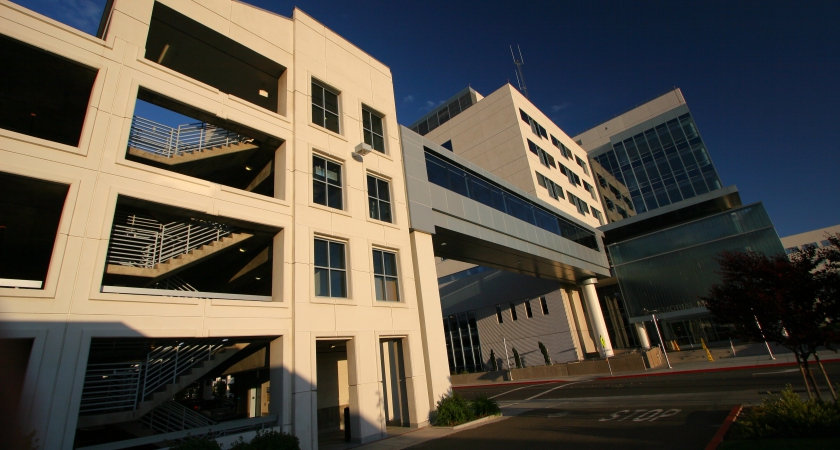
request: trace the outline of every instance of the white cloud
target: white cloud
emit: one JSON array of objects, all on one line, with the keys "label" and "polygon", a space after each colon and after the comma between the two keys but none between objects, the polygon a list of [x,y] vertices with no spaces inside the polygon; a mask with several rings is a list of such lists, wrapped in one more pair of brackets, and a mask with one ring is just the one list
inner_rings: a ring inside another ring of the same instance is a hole
[{"label": "white cloud", "polygon": [[409,95],[405,97],[404,98],[403,102],[409,103],[414,101],[414,99],[413,95]]},{"label": "white cloud", "polygon": [[565,102],[559,105],[555,105],[551,106],[551,110],[554,112],[557,112],[561,110],[565,109],[570,106],[570,103],[569,102]]}]

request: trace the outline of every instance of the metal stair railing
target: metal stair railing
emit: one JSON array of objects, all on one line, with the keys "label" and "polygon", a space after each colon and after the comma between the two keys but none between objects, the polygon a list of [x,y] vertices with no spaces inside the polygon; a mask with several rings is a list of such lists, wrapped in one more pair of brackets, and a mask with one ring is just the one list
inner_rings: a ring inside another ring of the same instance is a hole
[{"label": "metal stair railing", "polygon": [[148,354],[144,366],[142,386],[138,391],[137,403],[144,401],[161,387],[177,381],[178,376],[204,360],[210,360],[213,355],[223,348],[223,340],[209,342],[187,343],[159,347]]},{"label": "metal stair railing", "polygon": [[186,407],[177,402],[169,400],[163,403],[151,411],[140,418],[139,422],[146,427],[157,433],[167,433],[214,425],[217,423],[201,414]]},{"label": "metal stair railing", "polygon": [[129,139],[129,147],[170,158],[194,152],[243,143],[250,143],[254,139],[213,125],[201,122],[197,123],[180,125],[175,128],[137,116],[133,116]]},{"label": "metal stair railing", "polygon": [[209,360],[225,346],[226,339],[203,340],[197,341],[186,340],[178,345],[161,346],[148,353],[145,361],[132,361],[111,363],[87,364],[80,407],[80,412],[85,414],[136,410],[142,402],[147,400],[162,387],[178,381],[178,377],[202,362]]},{"label": "metal stair railing", "polygon": [[115,215],[110,238],[107,263],[134,267],[153,268],[157,265],[228,236],[234,232],[234,228],[227,225],[198,219],[190,219],[163,224],[153,219],[119,211]]}]

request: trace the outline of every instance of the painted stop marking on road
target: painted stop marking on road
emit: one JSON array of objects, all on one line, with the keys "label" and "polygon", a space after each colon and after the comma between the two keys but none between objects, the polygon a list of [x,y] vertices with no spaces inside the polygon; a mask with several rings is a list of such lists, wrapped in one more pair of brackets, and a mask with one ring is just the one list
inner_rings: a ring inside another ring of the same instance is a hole
[{"label": "painted stop marking on road", "polygon": [[621,410],[611,414],[609,417],[598,419],[602,422],[611,421],[622,421],[630,419],[635,422],[651,422],[666,417],[674,416],[678,414],[683,410],[679,409],[670,409],[666,410],[662,409],[644,409],[628,410]]}]

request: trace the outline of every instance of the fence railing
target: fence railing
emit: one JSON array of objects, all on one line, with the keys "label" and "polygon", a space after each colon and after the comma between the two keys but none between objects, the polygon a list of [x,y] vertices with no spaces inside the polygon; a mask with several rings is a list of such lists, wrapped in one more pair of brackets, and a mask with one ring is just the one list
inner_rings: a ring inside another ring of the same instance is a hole
[{"label": "fence railing", "polygon": [[140,422],[148,428],[158,433],[166,433],[201,427],[214,425],[216,423],[203,415],[184,406],[177,402],[169,400],[163,403],[148,413],[141,417]]},{"label": "fence railing", "polygon": [[119,211],[115,215],[111,234],[107,262],[113,264],[149,268],[173,258],[230,235],[235,230],[228,225],[197,219],[190,219],[163,224],[153,219]]},{"label": "fence railing", "polygon": [[252,142],[252,138],[206,123],[183,124],[176,127],[172,127],[152,121],[142,117],[134,116],[132,122],[129,138],[129,147],[141,150],[165,157],[172,157],[218,147],[227,146],[245,142]]},{"label": "fence railing", "polygon": [[80,413],[114,412],[135,410],[141,402],[147,400],[163,386],[177,381],[180,375],[202,362],[210,359],[223,348],[225,340],[215,340],[187,341],[174,345],[166,345],[158,347],[148,353],[144,361],[130,361],[114,363],[88,364],[85,375],[82,397],[80,405]]}]

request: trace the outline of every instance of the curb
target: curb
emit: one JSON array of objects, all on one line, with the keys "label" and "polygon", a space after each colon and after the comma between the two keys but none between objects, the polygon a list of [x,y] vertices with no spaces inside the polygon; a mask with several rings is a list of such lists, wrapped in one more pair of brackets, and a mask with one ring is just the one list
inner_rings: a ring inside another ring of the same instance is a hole
[{"label": "curb", "polygon": [[731,425],[735,420],[741,411],[743,407],[742,405],[738,405],[733,408],[715,435],[706,447],[705,450],[715,450],[719,447],[722,442],[724,437],[727,433]]},{"label": "curb", "polygon": [[570,382],[569,380],[549,379],[541,379],[543,380],[525,381],[495,382],[478,384],[466,385],[462,385],[452,386],[453,389],[470,388],[491,387],[502,386],[527,385],[543,384],[556,383],[565,383]]},{"label": "curb", "polygon": [[[625,375],[619,375],[610,377],[606,376],[599,377],[598,379],[608,379],[631,378],[680,374],[685,374],[742,370],[762,368],[773,367],[782,367],[797,366],[798,362],[783,362],[781,363],[759,364],[740,366],[724,367],[703,369],[683,370],[674,371],[674,370],[651,373],[645,373]],[[822,360],[823,363],[827,363],[840,362],[840,358]]]},{"label": "curb", "polygon": [[486,416],[475,420],[452,427],[437,427],[435,428],[449,429],[453,431],[457,431],[474,426],[483,424],[492,420],[496,419],[507,418],[500,414],[498,415]]}]

